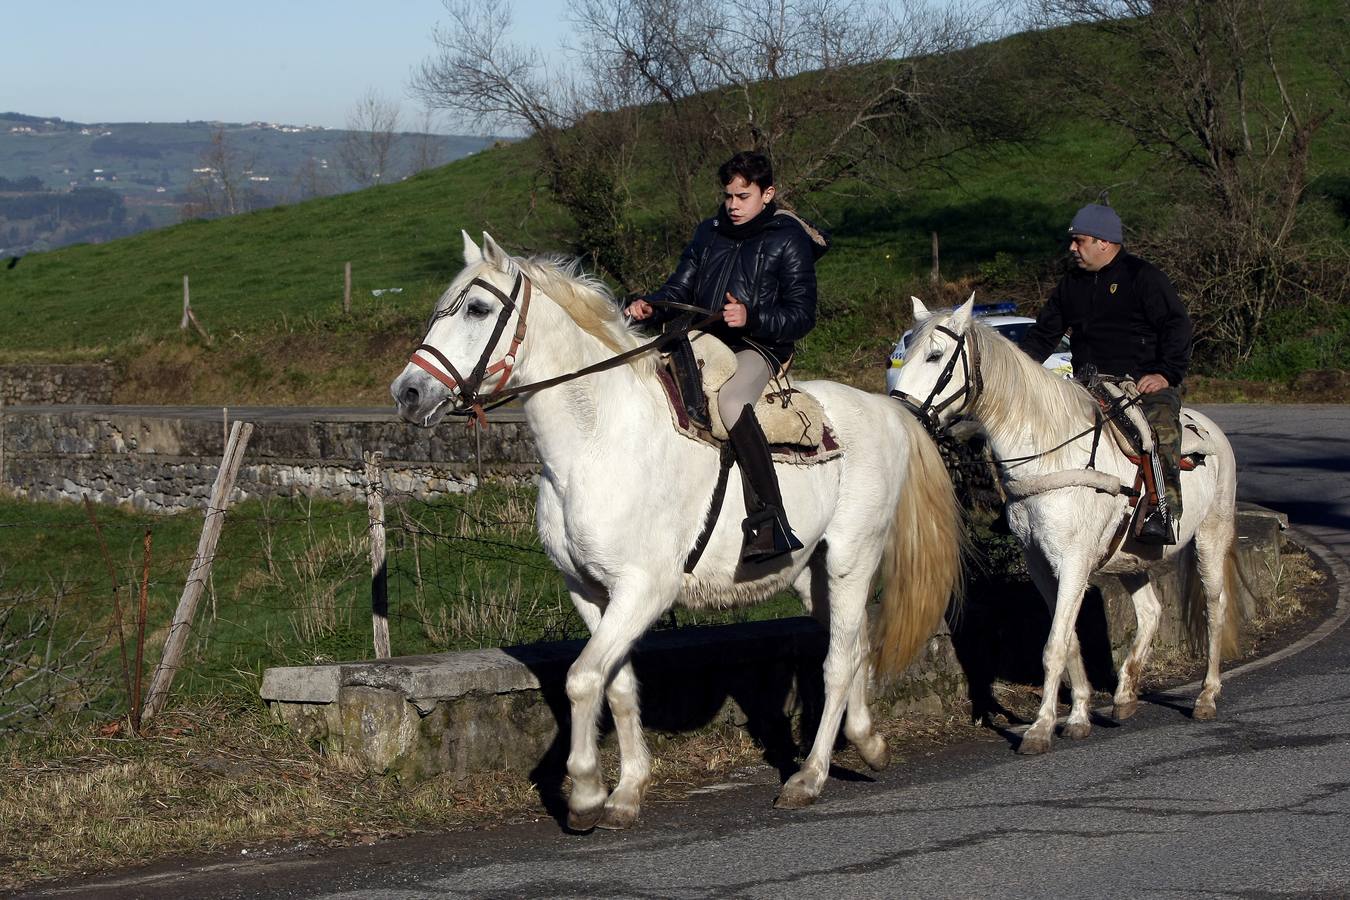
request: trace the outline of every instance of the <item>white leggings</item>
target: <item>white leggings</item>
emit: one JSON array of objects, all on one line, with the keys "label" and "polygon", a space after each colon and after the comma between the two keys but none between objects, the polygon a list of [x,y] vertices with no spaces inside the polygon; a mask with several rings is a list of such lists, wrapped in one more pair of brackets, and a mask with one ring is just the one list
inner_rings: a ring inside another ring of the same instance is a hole
[{"label": "white leggings", "polygon": [[735,374],[718,391],[719,414],[725,427],[730,430],[739,419],[745,405],[755,403],[774,374],[764,356],[751,348],[736,352],[737,368]]}]

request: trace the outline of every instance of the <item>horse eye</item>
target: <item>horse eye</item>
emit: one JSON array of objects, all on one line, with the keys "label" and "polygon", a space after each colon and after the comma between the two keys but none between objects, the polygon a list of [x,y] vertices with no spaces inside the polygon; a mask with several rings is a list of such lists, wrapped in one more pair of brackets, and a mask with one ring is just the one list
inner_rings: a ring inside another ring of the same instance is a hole
[{"label": "horse eye", "polygon": [[466,312],[469,318],[478,319],[484,318],[490,314],[491,308],[489,304],[483,301],[473,301],[468,304]]},{"label": "horse eye", "polygon": [[933,363],[939,361],[941,357],[941,352],[937,350],[934,350],[930,352],[925,361],[929,363]]}]

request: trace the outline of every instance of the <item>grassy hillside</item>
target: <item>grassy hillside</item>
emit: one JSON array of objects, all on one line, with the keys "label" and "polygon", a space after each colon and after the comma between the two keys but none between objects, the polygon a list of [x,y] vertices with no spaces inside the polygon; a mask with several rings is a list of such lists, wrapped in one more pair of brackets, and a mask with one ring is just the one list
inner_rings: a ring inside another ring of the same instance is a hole
[{"label": "grassy hillside", "polygon": [[[568,251],[577,231],[538,179],[537,148],[528,141],[492,149],[394,185],[214,221],[189,223],[97,246],[79,246],[25,257],[12,269],[0,268],[0,304],[7,325],[0,333],[0,362],[111,359],[126,373],[116,393],[119,401],[226,403],[386,403],[385,387],[419,334],[430,304],[459,269],[459,230],[488,231],[513,251]],[[1035,94],[1047,89],[1028,53],[1027,100],[1051,103],[1048,125],[1031,145],[953,159],[947,171],[917,174],[903,192],[884,198],[849,184],[798,201],[801,209],[833,232],[834,248],[820,263],[821,324],[804,344],[798,371],[880,388],[880,356],[908,322],[908,293],[935,294],[927,280],[932,232],[940,236],[946,300],[975,285],[987,296],[1018,280],[1029,302],[1052,277],[1064,221],[1106,183],[1127,225],[1165,221],[1173,189],[1156,158],[1134,149],[1122,134]],[[1309,199],[1342,242],[1346,239],[1346,185],[1350,183],[1350,138],[1343,119],[1335,119],[1318,139]],[[183,275],[190,275],[193,310],[212,336],[212,342],[179,332]],[[1332,103],[1335,86],[1310,69],[1291,79],[1298,90],[1323,92]],[[353,313],[342,314],[343,263],[353,266]],[[645,194],[661,197],[661,175],[655,171],[641,174]],[[711,212],[718,194],[710,176],[707,203]],[[658,201],[649,215],[665,214]]]}]

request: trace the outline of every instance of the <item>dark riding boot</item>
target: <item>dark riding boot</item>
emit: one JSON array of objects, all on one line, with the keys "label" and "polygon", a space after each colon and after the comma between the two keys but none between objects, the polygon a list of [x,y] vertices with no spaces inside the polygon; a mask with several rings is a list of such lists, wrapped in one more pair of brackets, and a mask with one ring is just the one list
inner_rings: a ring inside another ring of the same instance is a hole
[{"label": "dark riding boot", "polygon": [[1167,545],[1176,544],[1182,512],[1179,469],[1181,440],[1180,425],[1180,396],[1176,389],[1169,388],[1140,396],[1140,407],[1153,430],[1154,446],[1157,466],[1150,470],[1155,473],[1153,488],[1160,501],[1154,509],[1149,510],[1137,536],[1140,542]]},{"label": "dark riding boot", "polygon": [[802,548],[802,543],[794,536],[786,517],[769,447],[751,405],[747,404],[729,434],[742,474],[746,502],[747,516],[742,524],[744,535],[742,562],[762,562]]},{"label": "dark riding boot", "polygon": [[[1160,545],[1176,545],[1181,515],[1181,499],[1179,487],[1179,468],[1170,464],[1166,458],[1166,452],[1158,453],[1157,477],[1153,479],[1155,493],[1159,500],[1143,513],[1144,517],[1135,538],[1142,543]],[[1145,465],[1152,465],[1146,454]]]}]

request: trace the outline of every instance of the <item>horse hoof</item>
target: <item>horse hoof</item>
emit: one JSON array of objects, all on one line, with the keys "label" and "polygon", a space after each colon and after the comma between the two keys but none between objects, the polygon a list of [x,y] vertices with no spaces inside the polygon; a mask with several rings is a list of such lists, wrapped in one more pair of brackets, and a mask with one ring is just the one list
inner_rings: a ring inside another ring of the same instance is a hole
[{"label": "horse hoof", "polygon": [[1114,704],[1112,716],[1116,721],[1123,721],[1135,715],[1138,709],[1138,700],[1133,700],[1127,702]]},{"label": "horse hoof", "polygon": [[598,825],[605,811],[604,807],[600,806],[592,810],[581,811],[569,809],[567,820],[567,826],[569,830],[580,833],[590,832]]},{"label": "horse hoof", "polygon": [[1192,718],[1197,721],[1211,721],[1217,718],[1217,706],[1212,702],[1197,702],[1193,710]]},{"label": "horse hoof", "polygon": [[624,830],[634,825],[638,818],[638,808],[629,806],[606,806],[596,826],[601,829],[608,830]]},{"label": "horse hoof", "polygon": [[774,808],[788,810],[805,808],[813,804],[816,800],[816,796],[799,787],[786,783],[774,802]]},{"label": "horse hoof", "polygon": [[1091,725],[1088,723],[1067,723],[1063,728],[1062,733],[1063,737],[1074,740],[1078,740],[1086,738],[1091,734]]},{"label": "horse hoof", "polygon": [[872,741],[864,742],[857,745],[857,749],[864,763],[873,771],[882,771],[889,765],[891,757],[890,749],[885,740],[879,735],[874,735]]},{"label": "horse hoof", "polygon": [[1040,755],[1049,752],[1051,748],[1051,741],[1049,737],[1027,733],[1016,748],[1016,752],[1021,755]]}]

